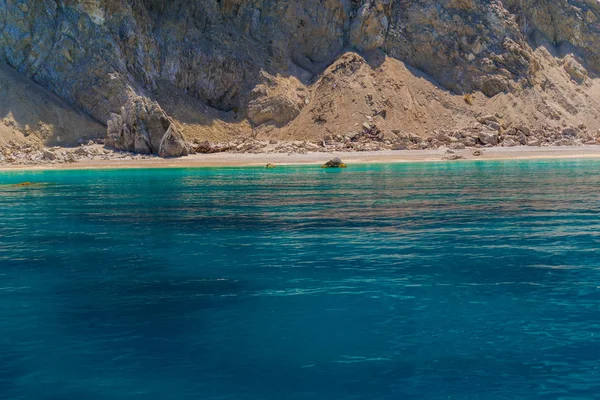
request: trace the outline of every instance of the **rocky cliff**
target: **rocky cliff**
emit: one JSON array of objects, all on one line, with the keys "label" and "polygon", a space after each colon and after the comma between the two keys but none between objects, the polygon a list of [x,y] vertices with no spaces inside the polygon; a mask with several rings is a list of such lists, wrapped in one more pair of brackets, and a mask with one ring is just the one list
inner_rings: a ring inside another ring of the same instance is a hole
[{"label": "rocky cliff", "polygon": [[329,135],[347,135],[353,130],[362,131],[364,123],[391,133],[431,134],[445,119],[444,127],[462,130],[484,113],[496,113],[508,124],[519,123],[534,128],[580,125],[596,130],[598,112],[596,74],[600,69],[600,2],[594,0],[143,0],[0,0],[0,60],[107,127],[107,144],[119,149],[170,156],[186,155],[192,138],[222,140],[245,135],[322,140]]}]

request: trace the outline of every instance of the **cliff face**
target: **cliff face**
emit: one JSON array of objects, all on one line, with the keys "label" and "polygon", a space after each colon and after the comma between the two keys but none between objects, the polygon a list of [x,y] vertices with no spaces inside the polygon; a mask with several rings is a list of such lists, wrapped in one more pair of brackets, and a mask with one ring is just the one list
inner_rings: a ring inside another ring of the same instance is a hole
[{"label": "cliff face", "polygon": [[[600,70],[600,3],[595,0],[207,0],[0,0],[0,58],[16,70],[108,126],[108,142],[117,148],[169,155],[184,155],[187,150],[180,124],[174,122],[174,115],[181,111],[163,93],[173,91],[201,103],[205,127],[230,123],[242,130],[245,119],[253,126],[269,123],[282,127],[297,118],[314,100],[307,89],[347,50],[369,53],[380,49],[388,56],[426,73],[443,87],[457,93],[481,91],[489,98],[503,93],[519,94],[539,84],[541,72],[550,59],[536,49],[546,48],[557,65],[565,58],[565,69],[577,82]],[[161,150],[162,139],[168,139],[168,150]]]}]

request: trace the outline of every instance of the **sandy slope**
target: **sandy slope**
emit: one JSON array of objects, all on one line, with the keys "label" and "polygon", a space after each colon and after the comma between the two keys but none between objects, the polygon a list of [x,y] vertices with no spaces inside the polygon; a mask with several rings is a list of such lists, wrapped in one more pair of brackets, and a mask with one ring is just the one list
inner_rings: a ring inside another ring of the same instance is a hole
[{"label": "sandy slope", "polygon": [[463,95],[454,94],[443,89],[427,76],[380,52],[372,52],[364,59],[354,53],[347,53],[334,63],[311,88],[311,102],[294,121],[282,129],[270,129],[272,136],[291,139],[310,139],[317,140],[328,134],[345,134],[362,130],[362,123],[375,125],[382,131],[412,133],[422,136],[430,135],[437,130],[460,130],[475,122],[478,116],[493,114],[501,115],[504,123],[523,125],[533,128],[577,126],[583,123],[589,130],[597,130],[600,126],[600,84],[598,79],[589,78],[581,85],[571,80],[561,64],[561,60],[550,55],[543,47],[535,51],[541,61],[534,86],[523,89],[516,93],[499,94],[491,99],[480,93],[473,94],[474,101],[472,105],[467,104]]},{"label": "sandy slope", "polygon": [[75,109],[45,89],[6,66],[0,63],[0,147],[8,141],[15,140],[20,142],[43,143],[50,145],[59,144],[65,145],[74,144],[81,138],[92,138],[104,135],[105,127],[85,114]]}]

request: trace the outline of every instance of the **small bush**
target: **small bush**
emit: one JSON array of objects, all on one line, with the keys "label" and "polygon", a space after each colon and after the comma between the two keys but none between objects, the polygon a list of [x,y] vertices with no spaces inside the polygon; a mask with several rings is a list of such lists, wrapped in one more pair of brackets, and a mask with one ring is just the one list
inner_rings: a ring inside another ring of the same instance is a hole
[{"label": "small bush", "polygon": [[475,100],[473,95],[469,93],[467,94],[465,94],[463,98],[466,103],[470,105],[473,105],[474,101]]}]

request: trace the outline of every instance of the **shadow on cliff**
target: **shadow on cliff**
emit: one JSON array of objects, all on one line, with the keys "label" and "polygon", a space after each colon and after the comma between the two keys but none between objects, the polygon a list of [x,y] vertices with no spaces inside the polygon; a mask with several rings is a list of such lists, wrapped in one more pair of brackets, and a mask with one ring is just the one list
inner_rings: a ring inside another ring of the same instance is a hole
[{"label": "shadow on cliff", "polygon": [[22,132],[25,136],[36,135],[48,145],[76,145],[78,139],[91,139],[105,136],[105,126],[93,118],[69,105],[58,97],[34,82],[23,76],[6,64],[0,63],[0,123]]},{"label": "shadow on cliff", "polygon": [[541,48],[545,49],[550,55],[559,61],[570,55],[574,57],[586,70],[589,77],[592,78],[598,78],[600,75],[600,71],[594,68],[593,64],[585,54],[585,52],[581,49],[569,42],[561,42],[555,43],[540,32],[535,30],[527,35],[527,42],[533,50],[537,50]]},{"label": "shadow on cliff", "polygon": [[152,94],[152,99],[158,102],[168,115],[182,122],[190,124],[198,124],[210,126],[217,120],[229,123],[234,123],[239,122],[242,118],[238,114],[238,110],[234,108],[230,111],[221,110],[211,107],[197,98],[187,94],[184,90],[179,88],[167,81],[163,80],[157,82],[157,88]]}]

